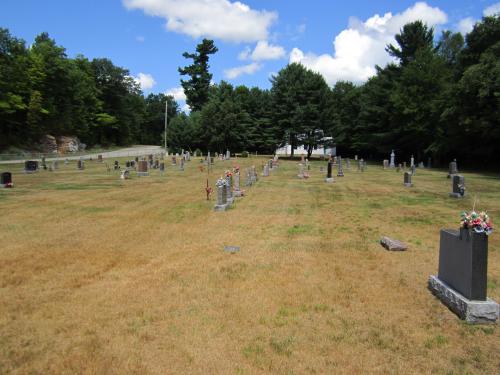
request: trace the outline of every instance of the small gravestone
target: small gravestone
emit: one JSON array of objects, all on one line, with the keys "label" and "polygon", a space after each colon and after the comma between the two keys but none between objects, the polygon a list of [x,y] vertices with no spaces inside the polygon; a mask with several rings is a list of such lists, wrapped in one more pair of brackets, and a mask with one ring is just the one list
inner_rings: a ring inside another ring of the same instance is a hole
[{"label": "small gravestone", "polygon": [[160,175],[162,175],[162,177],[165,171],[165,164],[162,160],[162,162],[160,162],[159,167]]},{"label": "small gravestone", "polygon": [[121,171],[120,178],[124,180],[130,178],[130,173],[128,169],[125,169]]},{"label": "small gravestone", "polygon": [[131,168],[135,169],[136,167],[136,162],[135,160],[131,160],[130,163]]},{"label": "small gravestone", "polygon": [[327,177],[325,178],[325,182],[328,183],[333,183],[334,181],[334,179],[332,175],[333,163],[333,162],[334,161],[330,160],[327,165]]},{"label": "small gravestone", "polygon": [[450,229],[440,230],[440,240],[438,276],[430,275],[428,282],[428,287],[432,293],[438,297],[447,307],[461,318],[469,323],[493,323],[499,318],[499,304],[487,297],[487,274],[488,236],[484,233],[477,233],[472,229],[462,227],[459,231]]},{"label": "small gravestone", "polygon": [[224,251],[229,253],[233,254],[240,251],[240,247],[238,246],[224,246]]},{"label": "small gravestone", "polygon": [[171,161],[172,159],[171,164],[172,165],[174,166],[177,165],[177,159],[175,155],[173,155]]},{"label": "small gravestone", "polygon": [[181,158],[180,161],[179,165],[179,169],[180,171],[184,171],[184,164],[185,162],[183,158]]},{"label": "small gravestone", "polygon": [[410,172],[406,171],[404,173],[404,186],[407,187],[412,187],[412,174]]},{"label": "small gravestone", "polygon": [[346,168],[349,172],[350,168],[350,160],[348,157],[346,160]]},{"label": "small gravestone", "polygon": [[395,155],[394,150],[391,151],[390,160],[390,168],[395,168]]},{"label": "small gravestone", "polygon": [[407,245],[402,242],[398,240],[383,236],[380,240],[380,244],[385,248],[388,250],[393,251],[406,251],[408,247],[407,246]]},{"label": "small gravestone", "polygon": [[36,173],[38,170],[38,161],[30,160],[25,162],[25,166],[24,171],[26,173]]},{"label": "small gravestone", "polygon": [[304,177],[304,167],[303,163],[299,163],[299,172],[297,176],[298,178],[303,179]]},{"label": "small gravestone", "polygon": [[131,168],[131,162],[130,161],[126,161],[125,165],[127,169],[128,168]]},{"label": "small gravestone", "polygon": [[115,171],[120,169],[119,162],[120,161],[116,160],[114,162],[114,169]]},{"label": "small gravestone", "polygon": [[389,167],[389,160],[385,159],[383,161],[383,169],[388,169]]},{"label": "small gravestone", "polygon": [[456,174],[452,176],[452,192],[448,194],[450,197],[457,198],[463,198],[465,194],[465,186],[464,177],[460,175]]},{"label": "small gravestone", "polygon": [[422,162],[420,162],[418,167],[420,168],[424,168],[424,163]]},{"label": "small gravestone", "polygon": [[453,160],[455,161],[450,162],[449,167],[449,173],[447,177],[450,178],[455,175],[458,174],[458,171],[456,159]]},{"label": "small gravestone", "polygon": [[160,168],[159,167],[159,163],[160,163],[159,159],[155,159],[154,162],[153,168],[156,169]]},{"label": "small gravestone", "polygon": [[400,164],[399,162],[397,169],[398,174],[400,171],[401,173],[402,167],[401,162]]},{"label": "small gravestone", "polygon": [[341,156],[338,156],[337,161],[338,159],[338,170],[337,177],[344,177],[342,164],[342,160]]},{"label": "small gravestone", "polygon": [[98,157],[97,161],[102,163],[103,162],[103,158],[102,154],[99,154]]},{"label": "small gravestone", "polygon": [[358,161],[358,155],[355,155],[354,160],[357,161]]},{"label": "small gravestone", "polygon": [[12,173],[10,172],[4,172],[0,174],[0,188],[12,188],[13,186],[12,177]]},{"label": "small gravestone", "polygon": [[57,160],[53,161],[52,165],[53,164],[54,171],[55,169],[56,171],[59,167],[59,162],[60,161]]},{"label": "small gravestone", "polygon": [[245,182],[245,186],[251,186],[253,183],[251,175],[250,169],[247,168],[245,171],[245,178],[246,178]]},{"label": "small gravestone", "polygon": [[227,200],[226,179],[222,178],[221,178],[216,181],[217,196],[217,202],[215,206],[214,207],[214,211],[224,211],[228,208]]},{"label": "small gravestone", "polygon": [[269,168],[268,164],[265,164],[263,170],[262,176],[264,177],[268,177],[269,175]]},{"label": "small gravestone", "polygon": [[138,176],[149,176],[148,167],[148,162],[145,160],[141,160],[138,162],[137,175]]},{"label": "small gravestone", "polygon": [[414,157],[415,156],[411,155],[410,162],[410,167],[413,167],[415,165],[414,161]]},{"label": "small gravestone", "polygon": [[77,168],[80,170],[84,170],[85,168],[85,164],[83,160],[81,159],[79,160],[78,160],[77,164]]}]

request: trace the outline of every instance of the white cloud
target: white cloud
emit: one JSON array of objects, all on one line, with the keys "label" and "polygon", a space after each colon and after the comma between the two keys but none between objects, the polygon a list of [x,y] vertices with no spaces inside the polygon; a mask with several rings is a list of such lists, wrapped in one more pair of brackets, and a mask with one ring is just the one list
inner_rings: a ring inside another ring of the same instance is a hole
[{"label": "white cloud", "polygon": [[330,85],[340,80],[347,80],[359,83],[365,81],[376,73],[375,65],[383,66],[393,60],[385,51],[386,45],[390,43],[395,44],[394,37],[406,23],[421,20],[431,27],[442,24],[447,23],[447,15],[437,7],[431,7],[424,2],[417,2],[413,6],[398,14],[387,13],[382,16],[377,14],[363,22],[355,18],[350,18],[349,27],[335,37],[334,43],[334,54],[317,55],[313,53],[305,53],[296,47],[292,50],[289,57],[290,62],[298,62],[309,68],[322,74]]},{"label": "white cloud", "polygon": [[242,2],[232,2],[228,0],[121,0],[127,9],[142,9],[147,15],[161,17],[166,19],[166,28],[171,31],[189,35],[194,38],[203,37],[215,38],[232,42],[251,42],[267,39],[270,27],[278,17],[277,13],[264,10],[254,10]]},{"label": "white cloud", "polygon": [[250,56],[252,51],[250,47],[246,46],[244,50],[239,53],[238,58],[240,60],[245,60],[249,59]]},{"label": "white cloud", "polygon": [[140,72],[137,77],[133,77],[135,81],[139,84],[142,90],[146,90],[150,89],[156,85],[156,82],[151,74],[147,74]]},{"label": "white cloud", "polygon": [[484,9],[483,14],[485,16],[492,16],[498,13],[500,13],[500,2],[491,5]]},{"label": "white cloud", "polygon": [[259,41],[257,44],[250,57],[253,61],[272,60],[279,59],[284,57],[286,53],[284,48],[280,46],[270,44],[266,41]]},{"label": "white cloud", "polygon": [[259,70],[262,66],[258,63],[256,62],[252,62],[252,63],[245,65],[224,70],[224,74],[225,78],[230,79],[234,79],[238,77],[243,74],[252,74]]},{"label": "white cloud", "polygon": [[185,95],[183,87],[179,86],[180,87],[175,87],[168,90],[164,93],[167,95],[173,96],[174,100],[179,101],[185,101],[186,99],[186,95]]},{"label": "white cloud", "polygon": [[145,37],[143,36],[136,36],[136,41],[141,43],[145,41]]},{"label": "white cloud", "polygon": [[465,35],[471,31],[472,31],[473,27],[476,22],[474,18],[470,17],[468,17],[459,21],[457,25],[457,29],[461,34]]}]

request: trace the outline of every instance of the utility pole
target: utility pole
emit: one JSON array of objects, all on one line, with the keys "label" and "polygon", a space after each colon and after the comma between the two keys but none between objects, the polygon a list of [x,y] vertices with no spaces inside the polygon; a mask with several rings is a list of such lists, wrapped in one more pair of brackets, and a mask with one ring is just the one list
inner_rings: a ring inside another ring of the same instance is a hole
[{"label": "utility pole", "polygon": [[165,126],[164,138],[164,142],[165,152],[168,156],[167,145],[167,126],[168,108],[168,97],[166,97],[165,110],[165,121],[164,128]]}]

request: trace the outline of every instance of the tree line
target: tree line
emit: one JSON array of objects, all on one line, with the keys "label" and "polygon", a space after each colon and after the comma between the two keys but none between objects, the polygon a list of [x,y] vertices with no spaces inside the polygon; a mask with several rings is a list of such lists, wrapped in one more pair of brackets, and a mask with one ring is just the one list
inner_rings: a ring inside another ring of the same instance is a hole
[{"label": "tree line", "polygon": [[69,59],[64,48],[60,46],[46,33],[39,34],[32,45],[27,47],[25,41],[12,36],[7,29],[0,28],[0,151],[12,146],[31,149],[46,133],[54,136],[65,135],[77,136],[86,145],[128,145],[133,143],[156,144],[160,142],[164,126],[165,100],[169,101],[168,109],[170,118],[174,118],[178,113],[178,106],[172,97],[161,94],[151,94],[144,98],[139,86],[126,69],[116,66],[109,59],[101,58],[90,60],[81,55]]},{"label": "tree line", "polygon": [[482,18],[464,38],[460,33],[445,31],[436,39],[433,30],[420,21],[406,24],[395,37],[396,44],[387,46],[386,51],[395,61],[383,67],[377,66],[375,75],[362,85],[341,81],[330,88],[321,75],[295,63],[289,64],[272,77],[270,90],[232,85],[224,80],[214,85],[209,69],[209,57],[218,51],[213,41],[204,39],[196,48],[196,53],[183,53],[193,63],[179,69],[181,83],[191,110],[189,114],[180,112],[173,98],[161,94],[144,97],[127,70],[115,66],[107,59],[86,60],[82,55],[70,60],[46,33],[38,36],[30,49],[3,29],[0,34],[0,117],[2,124],[0,146],[37,139],[43,133],[73,134],[90,144],[128,144],[132,142],[162,144],[165,99],[169,101],[169,119],[167,139],[170,151],[193,150],[224,152],[257,151],[261,153],[273,153],[280,145],[305,146],[309,154],[317,147],[334,143],[339,154],[348,155],[358,154],[366,158],[386,158],[393,148],[400,157],[409,159],[412,154],[417,161],[444,163],[455,157],[463,163],[485,164],[493,161],[500,150],[499,102],[500,60],[500,17],[496,16]]}]

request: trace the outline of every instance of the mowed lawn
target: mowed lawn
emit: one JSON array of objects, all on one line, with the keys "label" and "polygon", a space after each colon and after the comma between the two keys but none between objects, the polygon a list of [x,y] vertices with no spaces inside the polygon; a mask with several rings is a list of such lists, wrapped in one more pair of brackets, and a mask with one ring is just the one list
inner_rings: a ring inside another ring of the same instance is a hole
[{"label": "mowed lawn", "polygon": [[[476,206],[488,210],[494,221],[500,222],[500,175],[464,173],[468,196],[461,201],[447,197],[452,185],[444,170],[417,170],[413,188],[404,188],[402,174],[371,164],[365,173],[357,172],[354,162],[334,184],[325,184],[319,168],[326,162],[312,162],[311,179],[299,180],[297,162],[282,161],[279,169],[256,183],[228,212],[212,212],[216,194],[209,203],[205,198],[206,172],[199,172],[199,158],[194,158],[183,173],[168,163],[166,177],[153,170],[151,176],[121,181],[114,171],[108,174],[103,164],[87,161],[85,171],[78,171],[74,162],[54,172],[44,171],[29,176],[21,173],[21,165],[12,166],[15,189],[0,189],[0,374],[443,374],[500,374],[500,329],[494,325],[473,326],[463,323],[426,289],[428,276],[438,272],[439,229],[459,227],[460,212]],[[488,295],[500,303],[500,229],[489,238]],[[211,186],[224,170],[236,163],[243,168],[255,164],[260,172],[264,157],[217,162],[209,177]],[[404,241],[410,246],[408,252],[388,252],[377,243],[383,234]],[[233,255],[224,251],[224,246],[240,246],[241,250]]]}]

